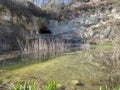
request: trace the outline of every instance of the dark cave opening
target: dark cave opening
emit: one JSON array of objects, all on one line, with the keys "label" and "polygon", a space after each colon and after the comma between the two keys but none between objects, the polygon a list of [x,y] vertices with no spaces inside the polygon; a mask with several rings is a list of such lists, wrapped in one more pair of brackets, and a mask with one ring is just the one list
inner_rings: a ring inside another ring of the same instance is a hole
[{"label": "dark cave opening", "polygon": [[43,26],[44,27],[40,28],[39,33],[42,34],[52,34],[52,33],[47,27]]}]

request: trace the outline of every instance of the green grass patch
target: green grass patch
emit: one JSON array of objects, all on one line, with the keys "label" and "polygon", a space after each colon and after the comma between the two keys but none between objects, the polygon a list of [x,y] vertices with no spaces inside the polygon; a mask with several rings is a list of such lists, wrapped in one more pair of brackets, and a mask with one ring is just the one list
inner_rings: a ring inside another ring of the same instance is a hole
[{"label": "green grass patch", "polygon": [[91,50],[92,49],[100,49],[106,51],[112,51],[113,47],[112,42],[108,41],[104,41],[100,42],[96,43],[98,44],[90,45]]},{"label": "green grass patch", "polygon": [[56,81],[54,80],[47,82],[45,86],[44,85],[44,90],[56,90]]},{"label": "green grass patch", "polygon": [[110,88],[106,85],[105,87],[100,86],[99,90],[120,90],[120,86],[118,85],[117,84],[114,88]]},{"label": "green grass patch", "polygon": [[25,83],[23,84],[20,82],[16,82],[18,83],[13,84],[13,88],[11,89],[16,90],[35,90],[35,84],[33,80],[31,84],[29,81],[25,81]]}]

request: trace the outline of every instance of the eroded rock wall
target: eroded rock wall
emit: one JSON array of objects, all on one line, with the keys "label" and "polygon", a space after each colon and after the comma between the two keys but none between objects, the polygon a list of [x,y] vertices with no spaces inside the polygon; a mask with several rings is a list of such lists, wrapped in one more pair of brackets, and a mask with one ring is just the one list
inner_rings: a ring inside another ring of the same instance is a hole
[{"label": "eroded rock wall", "polygon": [[[29,2],[24,2],[24,4],[20,2],[18,2],[14,0],[0,0],[0,50],[1,52],[8,51],[20,50],[21,48],[19,47],[23,47],[24,49],[24,46],[26,38],[32,34],[40,33],[39,32],[39,31],[43,26],[47,26],[47,21],[45,17],[45,12],[43,11],[39,8],[33,4]],[[21,46],[20,44],[19,42],[21,42]]]},{"label": "eroded rock wall", "polygon": [[[73,40],[71,41],[80,39],[79,41],[92,42],[96,42],[100,40],[113,40],[116,35],[114,31],[114,30],[113,26],[117,23],[119,23],[120,18],[120,14],[114,6],[114,2],[111,0],[106,0],[102,1],[98,0],[95,2],[89,2],[85,3],[77,2],[74,3],[69,6],[65,7],[64,10],[61,11],[61,15],[59,16],[59,20],[51,20],[49,26],[50,24],[50,30],[55,34],[64,39]],[[84,7],[80,6],[83,4]],[[86,6],[88,7],[85,7]]]},{"label": "eroded rock wall", "polygon": [[[74,2],[65,5],[58,9],[58,11],[52,11],[48,10],[44,11],[30,2],[24,1],[24,3],[22,2],[17,2],[14,0],[0,0],[0,47],[0,51],[18,50],[21,46],[22,47],[24,48],[25,40],[26,42],[26,37],[30,36],[30,35],[34,37],[40,33],[41,34],[50,33],[56,37],[62,40],[66,43],[67,42],[69,42],[78,46],[82,43],[89,42],[93,42],[98,40],[105,39],[111,40],[115,37],[114,28],[113,29],[114,24],[119,23],[120,18],[120,15],[113,6],[113,0],[103,0],[105,1],[97,0],[93,1],[95,2],[90,1],[86,2],[82,2],[77,0]],[[20,46],[18,41],[22,41]]]}]

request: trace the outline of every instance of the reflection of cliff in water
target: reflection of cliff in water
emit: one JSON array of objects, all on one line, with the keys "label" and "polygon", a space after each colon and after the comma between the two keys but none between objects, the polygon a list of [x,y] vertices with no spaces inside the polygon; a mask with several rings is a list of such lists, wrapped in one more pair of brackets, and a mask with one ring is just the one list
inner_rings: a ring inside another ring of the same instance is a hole
[{"label": "reflection of cliff in water", "polygon": [[57,56],[62,55],[65,51],[64,42],[61,40],[52,36],[53,35],[37,35],[39,36],[35,35],[37,36],[27,38],[26,41],[26,42],[23,52],[22,51],[21,55],[18,56],[13,58],[8,58],[4,60],[1,60],[0,62],[0,66],[3,68],[14,65],[16,66],[17,67],[15,68],[20,67],[27,65],[36,63],[47,60],[51,58],[53,58]]},{"label": "reflection of cliff in water", "polygon": [[33,56],[38,57],[42,55],[53,55],[57,53],[61,53],[65,51],[64,42],[61,40],[51,35],[36,35],[33,37],[28,37],[26,41],[26,44],[24,45],[26,45],[23,52],[24,54],[30,56],[35,57]]},{"label": "reflection of cliff in water", "polygon": [[[43,37],[45,38],[40,38],[35,41],[33,39],[34,43],[30,42],[29,42],[28,46],[25,47],[27,47],[26,52],[25,52],[18,56],[13,58],[8,58],[0,61],[0,66],[1,66],[0,68],[4,70],[19,68],[29,65],[38,63],[43,62],[47,60],[51,60],[49,59],[53,58],[63,55],[63,54],[68,55],[69,55],[70,52],[71,54],[71,50],[67,48],[63,47],[66,45],[63,43],[62,43],[57,39],[54,40],[50,38],[48,40],[48,37]],[[96,62],[98,63],[109,62],[112,57],[112,53],[111,51],[106,52],[106,51],[95,48],[91,49],[93,48],[84,48],[79,52],[82,52],[82,54],[79,54],[80,58],[82,58],[84,61],[85,62],[93,65],[94,66]],[[42,43],[38,43],[38,41],[40,42]],[[76,50],[75,53],[73,52],[75,54],[76,54]]]}]

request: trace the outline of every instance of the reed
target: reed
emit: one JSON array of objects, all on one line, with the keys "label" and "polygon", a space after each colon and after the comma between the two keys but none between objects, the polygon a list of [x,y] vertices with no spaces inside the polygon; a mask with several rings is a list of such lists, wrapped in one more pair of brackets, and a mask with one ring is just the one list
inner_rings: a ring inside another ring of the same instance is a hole
[{"label": "reed", "polygon": [[100,85],[99,90],[120,90],[120,86],[118,85],[117,84],[114,88],[110,88],[106,85],[104,88],[101,86]]},{"label": "reed", "polygon": [[56,90],[56,81],[54,80],[47,82],[45,86],[44,85],[44,90]]},{"label": "reed", "polygon": [[16,82],[18,83],[13,84],[13,90],[35,90],[35,85],[33,80],[31,84],[29,81],[25,81],[25,83],[23,84],[20,82]]},{"label": "reed", "polygon": [[[35,90],[35,84],[33,80],[30,84],[30,81],[25,81],[25,83],[21,83],[19,80],[18,82],[13,84],[12,90]],[[48,81],[44,86],[44,89],[42,90],[56,90],[56,81],[54,80],[50,80],[52,81]]]}]

